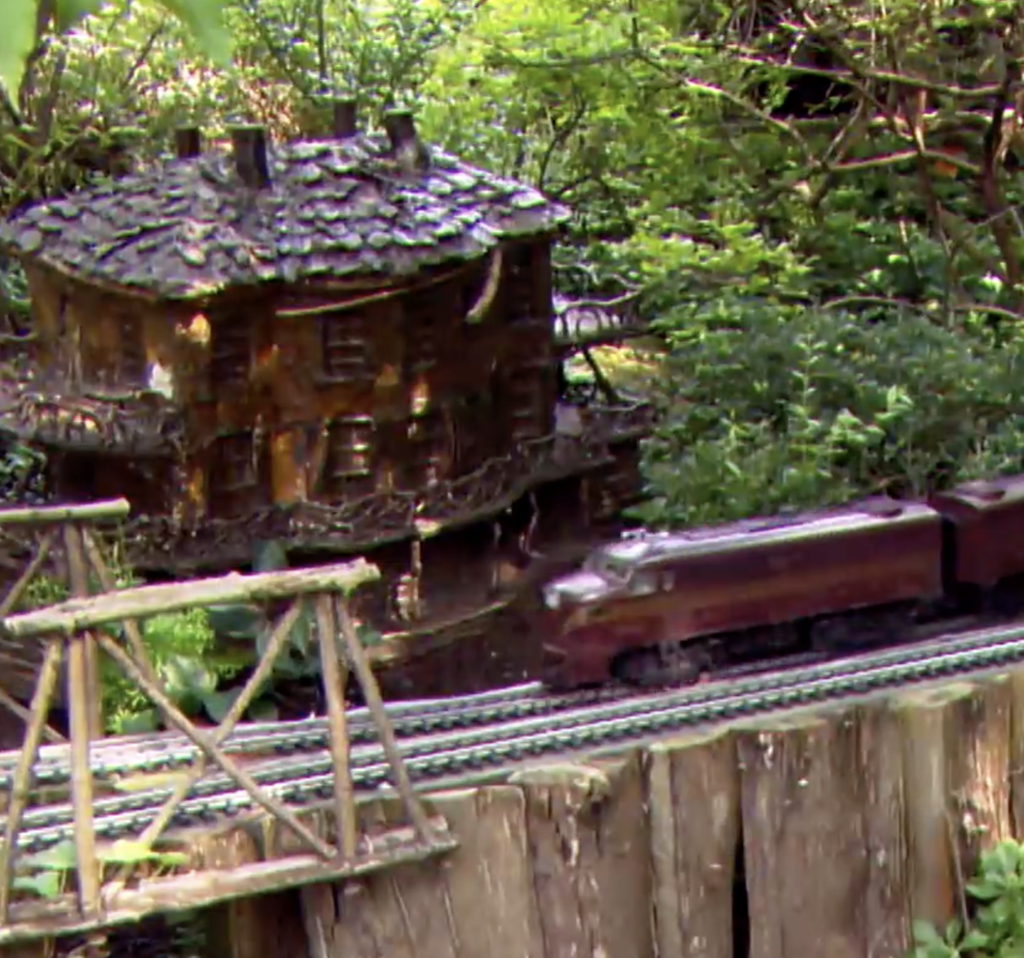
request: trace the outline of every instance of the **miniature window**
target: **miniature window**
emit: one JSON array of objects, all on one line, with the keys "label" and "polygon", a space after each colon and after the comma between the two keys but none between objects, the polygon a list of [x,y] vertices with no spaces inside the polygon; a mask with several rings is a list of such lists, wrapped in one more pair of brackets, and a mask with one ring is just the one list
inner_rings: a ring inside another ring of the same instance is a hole
[{"label": "miniature window", "polygon": [[627,587],[630,597],[640,597],[654,594],[659,591],[659,577],[656,572],[645,570],[641,571],[637,570],[629,578]]},{"label": "miniature window", "polygon": [[528,366],[516,370],[509,376],[505,392],[506,411],[512,437],[518,442],[547,435],[553,426],[554,410],[547,394],[546,365],[535,368]]},{"label": "miniature window", "polygon": [[123,382],[141,385],[146,382],[147,363],[141,328],[134,315],[121,315],[118,317],[120,346],[121,377]]},{"label": "miniature window", "polygon": [[209,491],[211,511],[215,516],[228,517],[243,515],[249,510],[262,504],[259,500],[261,481],[257,450],[254,445],[253,431],[245,431],[220,437],[216,440],[208,474]]},{"label": "miniature window", "polygon": [[325,476],[330,494],[340,496],[355,494],[366,494],[373,491],[373,465],[375,440],[373,419],[368,416],[353,416],[335,421],[329,426]]},{"label": "miniature window", "polygon": [[445,478],[450,441],[443,416],[438,411],[431,411],[410,417],[407,429],[409,444],[409,464],[410,482],[413,487],[428,486],[438,482]]},{"label": "miniature window", "polygon": [[329,380],[342,382],[363,380],[373,376],[369,329],[365,315],[354,312],[324,315],[320,320],[321,342],[324,376]]},{"label": "miniature window", "polygon": [[235,318],[222,317],[212,324],[210,373],[213,388],[244,386],[248,384],[252,365],[252,328],[249,322]]},{"label": "miniature window", "polygon": [[253,432],[248,431],[218,438],[216,445],[216,466],[211,477],[211,486],[216,488],[218,492],[233,492],[250,489],[258,480],[253,443]]},{"label": "miniature window", "polygon": [[534,249],[532,245],[520,243],[505,250],[504,283],[503,296],[506,306],[506,317],[509,322],[529,322],[536,319],[534,305]]}]

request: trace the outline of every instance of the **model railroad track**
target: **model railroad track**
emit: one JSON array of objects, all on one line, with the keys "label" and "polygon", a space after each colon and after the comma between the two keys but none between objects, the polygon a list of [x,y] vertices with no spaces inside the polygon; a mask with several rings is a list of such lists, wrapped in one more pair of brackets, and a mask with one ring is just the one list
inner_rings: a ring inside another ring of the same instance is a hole
[{"label": "model railroad track", "polygon": [[[498,719],[489,725],[415,735],[399,742],[412,779],[424,788],[483,782],[501,776],[523,761],[572,753],[612,751],[697,726],[803,706],[828,703],[888,689],[997,669],[1024,661],[1024,625],[934,640],[894,650],[738,680],[592,702],[524,718]],[[252,777],[278,799],[297,806],[322,801],[332,796],[333,778],[329,755],[325,753],[270,758],[248,768]],[[110,840],[136,832],[148,824],[156,810],[174,790],[174,782],[162,786],[97,799],[94,808],[96,834]],[[253,801],[226,776],[215,772],[197,783],[173,820],[176,827],[196,826],[254,811]],[[73,813],[69,803],[30,808],[23,822],[18,846],[35,851],[73,838]],[[363,742],[352,750],[352,773],[356,789],[366,794],[390,785],[390,770],[378,745]],[[491,702],[476,705],[499,704],[501,693],[490,693]],[[437,703],[419,703],[433,711]]]},{"label": "model railroad track", "polygon": [[[397,735],[401,738],[509,721],[519,718],[554,714],[591,704],[622,699],[631,692],[615,687],[556,695],[546,693],[541,683],[531,683],[456,698],[400,702],[386,705],[386,711]],[[93,744],[89,760],[95,778],[115,780],[125,775],[165,772],[190,765],[200,752],[184,735],[169,732],[150,735],[110,738]],[[317,752],[328,747],[329,731],[326,718],[314,717],[298,721],[249,723],[238,727],[221,746],[226,753],[247,755]],[[70,782],[69,747],[65,745],[44,745],[32,772],[36,787],[57,787]],[[366,708],[348,709],[350,740],[356,746],[377,740],[372,721]],[[19,753],[15,751],[0,752],[0,791],[11,789]]]}]

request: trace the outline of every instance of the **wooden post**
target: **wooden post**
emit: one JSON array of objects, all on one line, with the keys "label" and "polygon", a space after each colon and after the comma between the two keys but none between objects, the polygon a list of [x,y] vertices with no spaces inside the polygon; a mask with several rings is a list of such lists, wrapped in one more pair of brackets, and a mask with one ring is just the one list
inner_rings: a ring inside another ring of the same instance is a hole
[{"label": "wooden post", "polygon": [[89,522],[102,519],[124,519],[130,514],[130,504],[125,498],[77,505],[45,506],[35,507],[19,507],[0,509],[0,527],[11,525],[35,525],[56,524],[70,522]]},{"label": "wooden post", "polygon": [[358,839],[358,826],[350,764],[350,750],[345,708],[345,671],[340,662],[337,645],[337,633],[332,598],[329,594],[322,594],[316,599],[317,622],[323,682],[327,706],[334,774],[335,809],[341,854],[349,861],[356,856]]},{"label": "wooden post", "polygon": [[[86,631],[76,638],[76,645],[80,645],[83,659],[83,690],[85,694],[85,713],[89,738],[96,739],[103,738],[104,730],[102,703],[102,685],[99,674],[98,650],[93,636]],[[64,540],[69,570],[71,593],[75,598],[85,598],[90,594],[82,529],[74,522],[64,526]],[[72,662],[76,654],[73,647],[71,653]]]},{"label": "wooden post", "polygon": [[79,908],[84,918],[98,914],[100,904],[100,880],[99,865],[96,854],[93,809],[93,784],[90,759],[90,721],[87,649],[81,637],[69,638],[68,697],[70,715],[72,786]]},{"label": "wooden post", "polygon": [[0,850],[0,924],[8,923],[13,867],[17,852],[16,841],[22,818],[30,797],[33,767],[37,757],[41,738],[53,693],[56,686],[64,649],[64,639],[54,638],[48,643],[31,705],[31,718],[26,730],[24,745],[20,753],[14,779],[10,805],[4,832],[4,842]]},{"label": "wooden post", "polygon": [[233,573],[213,578],[136,587],[86,598],[73,598],[46,608],[11,616],[1,623],[7,635],[18,637],[42,636],[58,632],[68,636],[111,623],[168,613],[195,607],[246,601],[269,601],[328,591],[347,592],[380,577],[379,568],[360,559],[349,562],[304,569],[293,569],[244,575]]},{"label": "wooden post", "polygon": [[694,736],[674,742],[657,743],[649,750],[647,765],[647,797],[651,849],[653,925],[658,954],[683,958],[732,958],[734,951],[733,927],[734,887],[740,830],[740,783],[734,735],[717,729],[704,736]]},{"label": "wooden post", "polygon": [[418,833],[424,841],[431,842],[434,836],[429,819],[414,793],[409,775],[401,756],[391,724],[385,711],[379,688],[344,602],[337,602],[336,607],[339,624],[352,665],[362,689],[367,707],[374,721],[382,746],[395,778],[395,786]]}]

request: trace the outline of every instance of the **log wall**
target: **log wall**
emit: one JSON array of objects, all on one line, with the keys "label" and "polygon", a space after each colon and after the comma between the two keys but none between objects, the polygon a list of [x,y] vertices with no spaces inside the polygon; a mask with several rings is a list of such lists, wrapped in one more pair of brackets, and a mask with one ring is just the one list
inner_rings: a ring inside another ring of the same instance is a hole
[{"label": "log wall", "polygon": [[[981,851],[1005,837],[1024,835],[1024,682],[1024,672],[821,711],[795,712],[753,724],[714,729],[603,760],[576,759],[520,771],[501,784],[432,795],[432,809],[446,816],[462,847],[439,863],[401,867],[346,886],[321,886],[217,911],[217,922],[231,921],[232,934],[221,937],[217,958],[270,958],[284,948],[304,958],[649,958],[889,958],[908,954],[914,918],[943,922],[961,912],[964,888]],[[364,810],[371,817],[391,819],[391,806],[375,802]]]}]

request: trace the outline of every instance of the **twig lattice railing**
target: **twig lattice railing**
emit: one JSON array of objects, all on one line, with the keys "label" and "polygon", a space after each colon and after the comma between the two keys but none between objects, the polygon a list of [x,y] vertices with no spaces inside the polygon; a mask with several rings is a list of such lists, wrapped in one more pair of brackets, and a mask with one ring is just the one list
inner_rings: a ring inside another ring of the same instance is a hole
[{"label": "twig lattice railing", "polygon": [[[30,560],[0,602],[0,620],[9,616],[18,606],[30,585],[46,568],[53,556],[54,546],[62,546],[66,564],[66,581],[70,594],[82,597],[90,592],[90,569],[100,578],[102,590],[114,588],[113,578],[102,559],[96,540],[96,524],[122,521],[128,517],[131,505],[124,498],[87,504],[0,509],[0,533],[10,540],[14,531],[35,541]],[[46,648],[37,655],[37,642],[29,645],[0,635],[0,665],[4,669],[0,682],[0,705],[29,725],[32,713],[18,701],[15,680],[30,687],[34,678],[47,667]],[[102,701],[96,643],[90,638],[84,639],[69,666],[81,670],[87,691],[86,714],[92,737],[98,737],[103,731]],[[64,738],[43,722],[41,736],[52,742],[63,742]]]},{"label": "twig lattice railing", "polygon": [[[371,669],[348,609],[347,596],[361,585],[380,577],[377,567],[364,561],[249,575],[235,574],[174,584],[144,586],[113,591],[113,579],[94,543],[86,536],[82,550],[108,593],[73,598],[60,604],[0,619],[0,630],[11,639],[46,642],[46,653],[32,702],[24,746],[17,765],[0,854],[0,945],[7,940],[82,931],[128,921],[165,908],[197,907],[261,891],[358,874],[401,860],[420,858],[455,847],[443,821],[429,817],[415,795]],[[145,893],[128,888],[133,866],[125,866],[103,885],[93,820],[94,785],[90,763],[91,732],[87,718],[87,687],[80,661],[87,642],[95,642],[158,708],[166,723],[185,735],[199,751],[196,760],[137,839],[142,851],[150,850],[166,832],[178,808],[212,763],[249,795],[254,804],[294,834],[311,853],[284,870],[281,862],[244,866],[229,889],[221,875],[214,888],[205,888],[195,874],[148,881]],[[333,762],[337,845],[315,834],[292,809],[272,796],[222,747],[257,694],[307,603],[314,604]],[[213,731],[196,727],[170,699],[150,659],[137,623],[151,616],[196,607],[244,601],[268,602],[292,599],[274,626],[265,653],[226,716]],[[75,896],[63,902],[64,917],[57,908],[11,902],[19,829],[32,793],[33,773],[46,716],[64,656],[71,663],[67,673],[70,722],[71,791],[77,864]],[[387,845],[398,853],[383,859],[370,840],[360,836],[350,765],[344,686],[350,668],[360,686],[411,826],[407,838]],[[102,628],[123,622],[123,643],[102,632]]]}]

